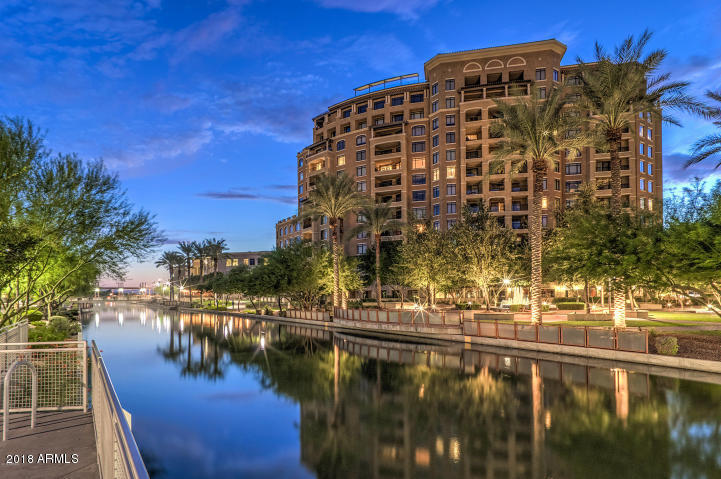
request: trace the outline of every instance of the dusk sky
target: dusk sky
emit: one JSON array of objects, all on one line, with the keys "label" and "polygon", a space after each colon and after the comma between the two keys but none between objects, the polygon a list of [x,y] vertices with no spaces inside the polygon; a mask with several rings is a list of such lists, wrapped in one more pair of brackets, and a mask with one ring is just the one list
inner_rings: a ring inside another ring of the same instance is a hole
[{"label": "dusk sky", "polygon": [[[354,86],[399,74],[423,72],[423,63],[438,53],[556,38],[569,47],[563,63],[574,63],[577,55],[589,60],[596,40],[610,48],[629,34],[639,34],[647,27],[655,33],[651,47],[664,47],[671,53],[665,67],[675,78],[693,82],[693,94],[721,88],[721,4],[718,0],[565,2],[402,0],[191,1],[145,0],[53,0],[37,1],[1,0],[0,55],[3,61],[0,83],[0,114],[27,117],[47,132],[47,143],[54,151],[78,153],[83,158],[101,158],[120,175],[132,201],[155,214],[171,249],[179,240],[198,240],[211,236],[225,238],[233,251],[270,249],[275,242],[274,222],[295,213],[296,195],[295,153],[311,142],[312,117],[330,105],[353,95]],[[682,117],[685,128],[663,127],[665,188],[680,184],[695,176],[712,178],[710,165],[685,171],[681,168],[690,144],[713,129],[707,122]],[[130,267],[127,285],[168,276],[148,263]]]}]

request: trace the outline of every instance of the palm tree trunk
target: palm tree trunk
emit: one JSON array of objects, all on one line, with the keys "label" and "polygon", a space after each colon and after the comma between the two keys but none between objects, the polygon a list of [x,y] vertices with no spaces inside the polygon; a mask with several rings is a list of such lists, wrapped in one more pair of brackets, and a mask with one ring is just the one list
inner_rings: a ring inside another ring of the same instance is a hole
[{"label": "palm tree trunk", "polygon": [[531,313],[531,324],[542,324],[541,288],[542,284],[542,226],[541,221],[543,186],[543,179],[546,175],[547,171],[547,166],[545,160],[534,160],[532,167],[533,171],[533,191],[532,208],[529,227],[531,251],[531,284],[530,291]]},{"label": "palm tree trunk", "polygon": [[339,254],[340,256],[339,247],[339,241],[337,229],[337,224],[334,218],[333,224],[331,224],[332,232],[333,271],[334,280],[333,287],[333,308],[339,307],[340,302],[340,275]]},{"label": "palm tree trunk", "polygon": [[[607,133],[606,138],[609,148],[609,153],[611,164],[611,188],[612,192],[611,201],[611,213],[615,219],[621,214],[622,207],[621,194],[622,187],[621,180],[621,169],[619,153],[619,148],[621,141],[621,130],[613,130]],[[618,284],[614,284],[613,293],[613,315],[615,327],[625,327],[625,295],[623,290]]]},{"label": "palm tree trunk", "polygon": [[380,251],[380,234],[376,234],[375,237],[376,246],[375,257],[375,267],[376,283],[377,305],[380,310],[382,308],[381,301],[382,292],[381,281],[380,272],[381,274]]}]

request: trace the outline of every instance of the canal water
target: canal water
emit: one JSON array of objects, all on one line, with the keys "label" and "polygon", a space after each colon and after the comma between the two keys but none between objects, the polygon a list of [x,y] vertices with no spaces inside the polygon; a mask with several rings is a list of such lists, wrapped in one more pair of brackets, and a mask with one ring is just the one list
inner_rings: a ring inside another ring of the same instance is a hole
[{"label": "canal water", "polygon": [[651,375],[635,370],[538,360],[452,345],[406,343],[330,332],[319,329],[203,313],[190,314],[108,302],[83,318],[85,339],[97,341],[123,405],[132,415],[132,428],[152,478],[519,478],[655,478],[721,478],[721,385]]}]

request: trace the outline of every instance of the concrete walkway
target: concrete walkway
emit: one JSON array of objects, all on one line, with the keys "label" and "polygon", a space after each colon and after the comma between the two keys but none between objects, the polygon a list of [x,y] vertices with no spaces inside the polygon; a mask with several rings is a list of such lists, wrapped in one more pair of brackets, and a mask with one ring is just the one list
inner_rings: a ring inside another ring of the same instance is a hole
[{"label": "concrete walkway", "polygon": [[84,479],[96,479],[100,477],[98,467],[92,412],[64,411],[62,412],[39,412],[37,415],[36,428],[30,429],[30,413],[18,413],[10,415],[10,426],[7,442],[0,441],[0,478],[7,479],[24,478],[50,479],[61,478]]}]

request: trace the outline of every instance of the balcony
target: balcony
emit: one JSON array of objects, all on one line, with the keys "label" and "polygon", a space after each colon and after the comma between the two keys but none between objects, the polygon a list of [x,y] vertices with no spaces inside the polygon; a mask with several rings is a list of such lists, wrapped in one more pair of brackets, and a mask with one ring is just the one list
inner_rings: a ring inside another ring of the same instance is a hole
[{"label": "balcony", "polygon": [[487,99],[530,95],[531,80],[517,79],[506,82],[501,81],[498,77],[493,77],[489,74],[487,83],[483,84],[472,82],[467,82],[465,87],[461,89],[462,93],[462,101],[465,102]]},{"label": "balcony", "polygon": [[478,128],[479,129],[470,130],[466,132],[465,139],[468,142],[481,140],[482,138],[482,129]]},{"label": "balcony", "polygon": [[381,203],[391,203],[400,202],[401,200],[401,193],[396,193],[398,194],[394,194],[376,195],[376,202]]},{"label": "balcony", "polygon": [[387,143],[381,145],[377,145],[372,150],[375,157],[384,157],[392,155],[401,155],[401,144],[400,140],[395,142]]},{"label": "balcony", "polygon": [[489,182],[489,191],[492,192],[500,192],[505,190],[505,182],[504,180],[500,180],[498,181],[493,181]]},{"label": "balcony", "polygon": [[381,125],[373,125],[371,129],[373,133],[373,138],[380,138],[384,137],[403,133],[403,121],[398,122],[388,123]]},{"label": "balcony", "polygon": [[492,212],[496,213],[500,213],[505,211],[505,201],[502,199],[491,199],[489,203],[489,211]]},{"label": "balcony", "polygon": [[475,167],[473,168],[466,168],[466,177],[478,177],[482,175],[482,171],[480,167]]},{"label": "balcony", "polygon": [[513,199],[511,207],[512,206],[511,210],[515,212],[526,211],[528,210],[528,201],[526,200],[514,200]]},{"label": "balcony", "polygon": [[308,164],[309,174],[309,175],[313,176],[311,175],[317,174],[324,171],[326,167],[326,163],[323,159],[323,161],[320,161]]},{"label": "balcony", "polygon": [[476,183],[478,184],[468,185],[466,187],[466,194],[469,195],[477,195],[482,194],[482,188],[480,183]]},{"label": "balcony", "polygon": [[528,190],[528,181],[526,180],[516,180],[512,182],[511,187],[511,191],[514,192],[527,192]]},{"label": "balcony", "polygon": [[468,150],[466,150],[466,158],[467,160],[474,159],[481,159],[482,157],[482,150],[483,149],[479,148],[478,149]]},{"label": "balcony", "polygon": [[466,122],[472,122],[481,121],[482,119],[482,110],[472,110],[466,112]]},{"label": "balcony", "polygon": [[377,165],[374,169],[376,176],[382,175],[399,174],[401,173],[401,163],[391,163],[389,164]]},{"label": "balcony", "polygon": [[383,180],[377,180],[375,184],[376,189],[385,188],[396,187],[400,187],[401,185],[401,178],[400,177],[396,178]]},{"label": "balcony", "polygon": [[512,216],[512,229],[516,230],[519,229],[527,229],[528,227],[528,217],[525,215],[521,215],[519,216]]}]

